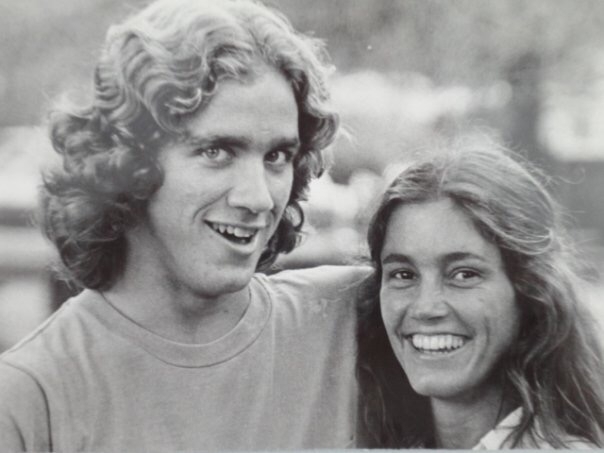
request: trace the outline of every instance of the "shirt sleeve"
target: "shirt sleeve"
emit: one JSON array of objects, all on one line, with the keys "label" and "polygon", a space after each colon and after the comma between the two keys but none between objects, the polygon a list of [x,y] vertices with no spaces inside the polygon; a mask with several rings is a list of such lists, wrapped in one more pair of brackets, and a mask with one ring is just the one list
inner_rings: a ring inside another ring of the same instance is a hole
[{"label": "shirt sleeve", "polygon": [[48,451],[52,449],[50,435],[47,404],[44,392],[33,377],[24,371],[5,362],[0,360],[0,451],[5,452],[36,451]]}]

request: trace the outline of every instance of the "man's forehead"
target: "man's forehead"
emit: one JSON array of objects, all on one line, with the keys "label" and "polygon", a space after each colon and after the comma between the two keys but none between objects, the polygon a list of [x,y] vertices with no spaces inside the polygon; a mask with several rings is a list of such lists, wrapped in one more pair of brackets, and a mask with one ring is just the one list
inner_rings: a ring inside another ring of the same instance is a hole
[{"label": "man's forehead", "polygon": [[292,87],[282,74],[271,69],[256,77],[249,83],[228,79],[222,82],[212,97],[204,106],[184,120],[183,129],[185,140],[192,142],[226,141],[240,144],[286,142],[293,146],[299,142],[299,122],[298,107]]}]

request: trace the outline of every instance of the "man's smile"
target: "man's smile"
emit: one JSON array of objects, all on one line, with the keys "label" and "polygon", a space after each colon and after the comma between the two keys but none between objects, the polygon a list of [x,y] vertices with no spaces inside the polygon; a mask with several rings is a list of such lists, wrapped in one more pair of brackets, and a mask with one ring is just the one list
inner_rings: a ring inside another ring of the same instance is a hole
[{"label": "man's smile", "polygon": [[224,223],[205,221],[206,224],[216,232],[229,241],[242,245],[249,244],[261,229],[260,227],[253,227]]}]

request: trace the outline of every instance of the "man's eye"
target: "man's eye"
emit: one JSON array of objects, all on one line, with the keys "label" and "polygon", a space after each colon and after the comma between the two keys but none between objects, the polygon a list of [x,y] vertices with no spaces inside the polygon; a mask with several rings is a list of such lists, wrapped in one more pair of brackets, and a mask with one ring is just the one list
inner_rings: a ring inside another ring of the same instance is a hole
[{"label": "man's eye", "polygon": [[229,161],[232,157],[231,153],[225,149],[220,147],[209,147],[198,150],[199,155],[209,161],[213,163],[225,163]]},{"label": "man's eye", "polygon": [[294,153],[292,151],[284,150],[275,150],[268,152],[265,156],[265,160],[272,165],[277,166],[281,166],[286,164],[292,161]]}]

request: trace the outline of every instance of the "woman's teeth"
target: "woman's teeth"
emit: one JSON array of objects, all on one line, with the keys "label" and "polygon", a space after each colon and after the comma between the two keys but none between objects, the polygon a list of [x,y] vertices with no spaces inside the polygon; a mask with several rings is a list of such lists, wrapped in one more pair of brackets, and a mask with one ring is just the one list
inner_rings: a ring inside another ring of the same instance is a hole
[{"label": "woman's teeth", "polygon": [[432,353],[446,353],[454,351],[464,346],[467,341],[467,337],[449,334],[427,335],[417,334],[411,335],[411,341],[414,347],[421,352]]}]

